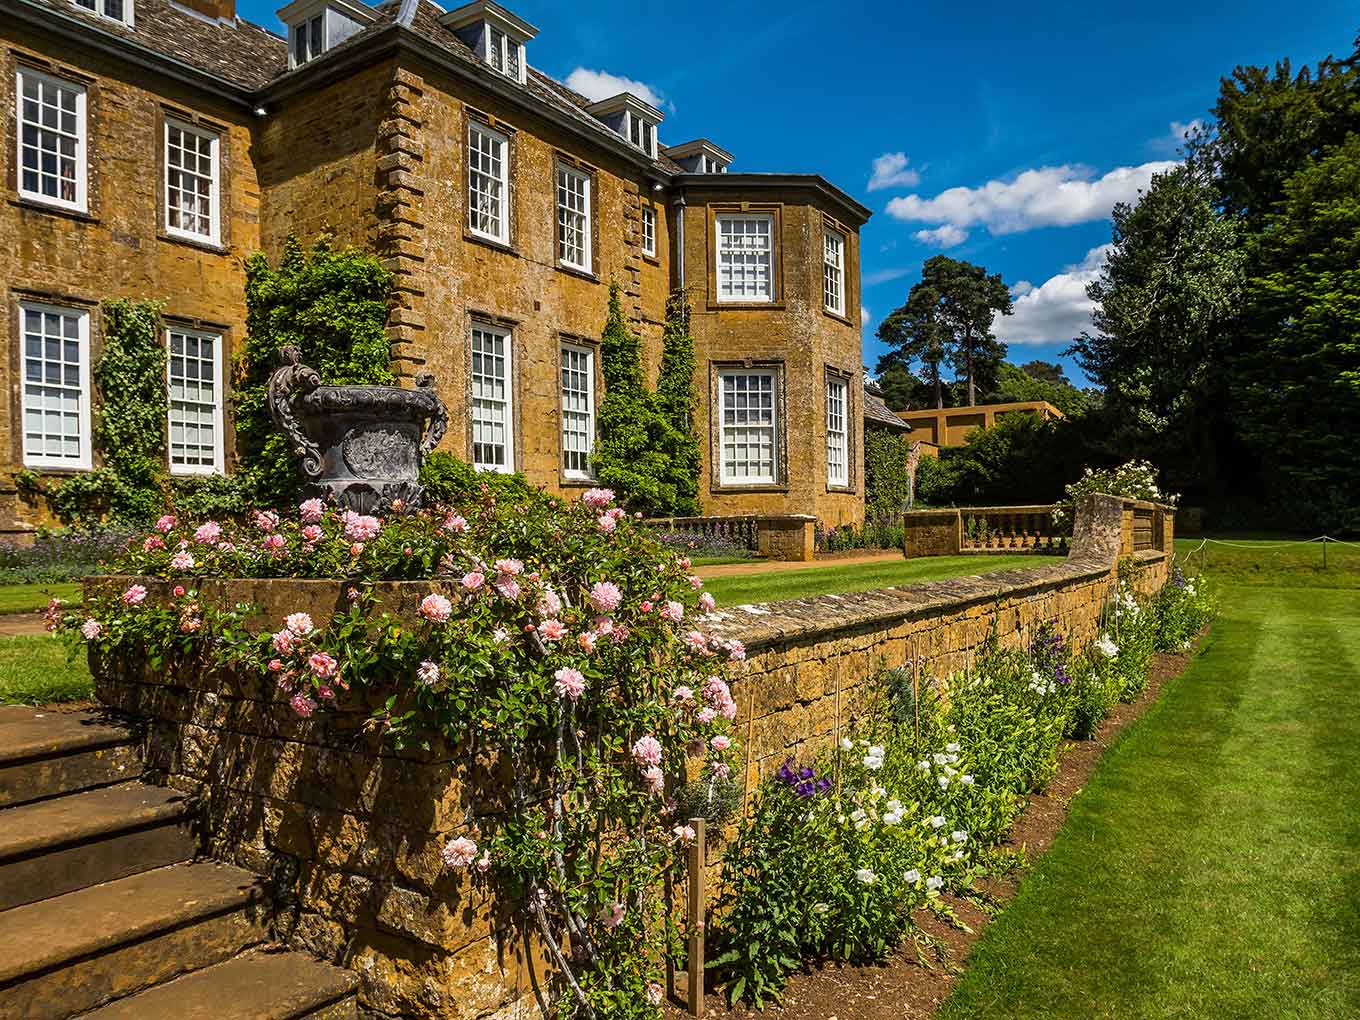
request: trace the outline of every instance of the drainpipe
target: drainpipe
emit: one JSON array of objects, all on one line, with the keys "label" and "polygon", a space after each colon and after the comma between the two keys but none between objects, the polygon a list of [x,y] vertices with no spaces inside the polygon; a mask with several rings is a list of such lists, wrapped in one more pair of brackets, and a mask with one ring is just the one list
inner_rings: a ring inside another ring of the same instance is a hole
[{"label": "drainpipe", "polygon": [[685,263],[684,256],[684,218],[686,203],[683,188],[679,188],[672,203],[676,211],[676,221],[675,242],[676,248],[675,263],[677,267],[678,283],[678,290],[683,291],[686,285]]}]

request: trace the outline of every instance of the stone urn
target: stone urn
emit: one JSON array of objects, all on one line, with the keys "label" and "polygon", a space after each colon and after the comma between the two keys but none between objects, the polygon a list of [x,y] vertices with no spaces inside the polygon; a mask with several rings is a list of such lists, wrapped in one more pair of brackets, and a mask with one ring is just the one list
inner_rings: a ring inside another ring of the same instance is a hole
[{"label": "stone urn", "polygon": [[434,376],[426,372],[417,376],[415,390],[397,386],[323,385],[316,370],[301,364],[299,349],[289,346],[280,351],[280,366],[269,379],[267,400],[271,418],[287,439],[309,493],[359,513],[387,512],[398,502],[407,507],[419,507],[423,492],[418,476],[422,460],[440,442],[447,428],[447,413],[434,388]]}]

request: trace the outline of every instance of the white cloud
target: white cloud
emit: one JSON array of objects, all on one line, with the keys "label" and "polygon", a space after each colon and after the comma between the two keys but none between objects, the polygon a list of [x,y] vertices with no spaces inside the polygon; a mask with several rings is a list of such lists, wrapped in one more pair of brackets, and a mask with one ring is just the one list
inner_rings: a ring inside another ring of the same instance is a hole
[{"label": "white cloud", "polygon": [[917,231],[912,235],[916,240],[924,244],[945,249],[961,244],[969,238],[969,232],[951,224],[945,224],[937,228]]},{"label": "white cloud", "polygon": [[861,305],[861,323],[862,327],[867,325],[871,321],[872,317],[870,309],[866,306]]},{"label": "white cloud", "polygon": [[959,187],[949,189],[932,198],[911,195],[890,200],[886,212],[897,220],[932,222],[962,228],[983,225],[994,235],[1013,233],[1044,226],[1063,226],[1107,218],[1116,202],[1133,202],[1141,189],[1145,189],[1154,174],[1168,171],[1177,165],[1174,161],[1155,161],[1136,166],[1118,167],[1099,177],[1088,167],[1069,165],[1026,170],[1010,181],[992,180],[977,188]]},{"label": "white cloud", "polygon": [[1010,316],[996,315],[991,328],[999,340],[1013,344],[1024,344],[1069,341],[1091,327],[1091,313],[1095,304],[1086,296],[1086,285],[1096,278],[1112,246],[1108,244],[1089,250],[1080,264],[1065,267],[1064,273],[1053,276],[1037,287],[1024,280],[1012,287],[1014,314]]},{"label": "white cloud", "polygon": [[906,267],[893,267],[864,274],[862,278],[862,285],[868,287],[901,278],[908,275],[912,270]]},{"label": "white cloud", "polygon": [[603,71],[577,67],[566,77],[565,85],[594,102],[623,93],[628,92],[659,109],[673,107],[659,90],[643,82]]},{"label": "white cloud", "polygon": [[868,190],[872,191],[895,187],[915,187],[920,181],[920,173],[916,170],[908,167],[909,159],[903,152],[883,154],[873,160],[871,176],[868,183]]},{"label": "white cloud", "polygon": [[1173,152],[1187,141],[1187,137],[1196,133],[1206,125],[1202,119],[1196,118],[1186,122],[1172,121],[1169,126],[1168,134],[1164,139],[1160,140],[1164,148]]},{"label": "white cloud", "polygon": [[1014,297],[1019,297],[1029,293],[1035,289],[1034,285],[1030,281],[1024,280],[1019,280],[1010,287],[1010,294]]}]

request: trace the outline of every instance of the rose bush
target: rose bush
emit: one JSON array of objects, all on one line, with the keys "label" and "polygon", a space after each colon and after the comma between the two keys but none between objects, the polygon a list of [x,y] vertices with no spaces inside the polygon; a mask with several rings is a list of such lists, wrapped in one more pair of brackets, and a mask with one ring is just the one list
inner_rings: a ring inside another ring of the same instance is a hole
[{"label": "rose bush", "polygon": [[[49,617],[104,657],[137,656],[155,668],[241,669],[272,678],[282,708],[308,718],[348,692],[365,692],[380,705],[373,722],[396,744],[440,739],[470,755],[499,757],[515,780],[507,812],[468,810],[469,824],[448,835],[443,860],[511,898],[558,966],[564,1013],[612,1017],[656,1016],[664,955],[677,935],[659,900],[663,872],[681,865],[677,846],[690,837],[670,798],[696,775],[712,782],[728,781],[734,749],[729,728],[737,710],[725,677],[726,663],[745,656],[740,644],[708,639],[701,615],[714,604],[682,555],[660,548],[604,490],[592,490],[572,504],[535,492],[497,494],[487,487],[468,504],[378,517],[340,511],[310,499],[289,515],[259,509],[240,522],[189,522],[164,514],[110,569],[137,578],[73,607],[53,606]],[[300,606],[260,634],[244,627],[256,609],[207,605],[196,593],[203,577],[346,579],[349,605],[321,626]],[[413,619],[383,613],[373,581],[429,581]]]}]

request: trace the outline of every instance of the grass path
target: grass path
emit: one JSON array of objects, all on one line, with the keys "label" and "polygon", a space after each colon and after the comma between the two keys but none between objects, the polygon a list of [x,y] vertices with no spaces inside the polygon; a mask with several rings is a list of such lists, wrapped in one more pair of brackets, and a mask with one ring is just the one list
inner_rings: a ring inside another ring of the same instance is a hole
[{"label": "grass path", "polygon": [[1360,651],[1360,590],[1236,585],[1221,590],[1222,615],[1191,668],[1165,691],[1160,701],[1107,753],[1049,853],[1040,860],[1013,902],[982,938],[940,1020],[1098,1018],[1188,1020],[1325,1020],[1360,1017]]}]

